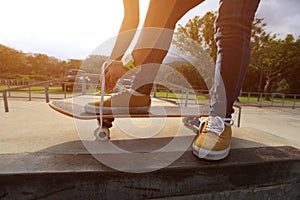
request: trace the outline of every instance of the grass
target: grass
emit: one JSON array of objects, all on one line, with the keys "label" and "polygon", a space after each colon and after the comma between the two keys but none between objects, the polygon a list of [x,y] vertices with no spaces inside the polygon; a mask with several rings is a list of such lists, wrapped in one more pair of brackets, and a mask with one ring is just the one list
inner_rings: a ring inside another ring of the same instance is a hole
[{"label": "grass", "polygon": [[0,90],[4,90],[9,88],[6,86],[0,86]]},{"label": "grass", "polygon": [[[156,96],[159,97],[166,97],[176,99],[182,99],[186,98],[186,94],[176,93],[170,92],[166,93],[168,92],[158,91],[160,92],[156,92]],[[197,99],[200,100],[208,100],[209,98],[205,96],[203,96],[197,95]],[[194,94],[189,94],[188,97],[188,99],[196,99],[196,95]]]},{"label": "grass", "polygon": [[[239,98],[240,102],[258,103],[260,102],[258,99],[258,97],[249,97],[249,100],[248,97],[240,96]],[[296,101],[296,102],[300,102],[300,99],[293,100],[295,99],[293,98],[284,98],[284,102],[290,103]],[[276,103],[282,103],[283,99],[278,97],[277,97],[273,99],[273,102]],[[272,98],[271,100],[266,100],[264,97],[261,102],[263,103],[270,103],[272,102]]]},{"label": "grass", "polygon": [[[176,99],[186,98],[186,94],[168,92],[168,94],[165,92],[163,92],[159,91],[161,92],[156,92],[156,96],[161,97],[166,97]],[[254,96],[249,98],[244,96],[240,96],[239,98],[240,102],[247,103],[247,102],[252,103],[259,103],[257,95],[256,97]],[[298,99],[294,100],[293,96],[292,98],[285,98],[284,101],[286,103],[293,103],[294,101],[299,102],[300,102],[300,99]],[[209,100],[209,97],[204,95],[197,95],[197,100]],[[283,99],[279,97],[275,97],[273,100],[274,103],[282,103]],[[273,101],[271,100],[267,100],[263,98],[262,101],[262,103],[270,103]],[[188,98],[194,100],[192,99],[196,99],[196,98],[194,94],[189,94]]]},{"label": "grass", "polygon": [[[34,94],[44,94],[44,92],[45,88],[42,86],[33,86],[35,87],[30,87],[31,93]],[[54,94],[62,94],[63,92],[61,87],[57,86],[53,87],[49,87],[49,93]],[[29,92],[29,88],[25,88],[23,89],[12,91],[10,92],[19,93],[27,93]],[[8,89],[8,87],[6,86],[0,86],[0,90]],[[18,86],[11,86],[10,88],[12,88],[10,89],[14,88]]]},{"label": "grass", "polygon": [[[32,94],[43,94],[45,93],[45,89],[44,86],[33,86],[35,87],[30,87],[30,90]],[[49,89],[49,94],[64,94],[64,93],[61,86],[50,86]],[[23,93],[28,94],[29,92],[29,88],[25,88],[20,90],[10,91],[13,93]],[[80,94],[81,93],[80,88],[77,92],[76,89],[73,93],[73,91],[67,91],[66,94],[71,94],[76,93]],[[88,88],[87,93],[93,93],[96,91],[93,89],[89,89]],[[0,86],[0,90],[4,90],[9,88],[6,86]],[[11,86],[11,89],[16,87],[18,86]]]}]

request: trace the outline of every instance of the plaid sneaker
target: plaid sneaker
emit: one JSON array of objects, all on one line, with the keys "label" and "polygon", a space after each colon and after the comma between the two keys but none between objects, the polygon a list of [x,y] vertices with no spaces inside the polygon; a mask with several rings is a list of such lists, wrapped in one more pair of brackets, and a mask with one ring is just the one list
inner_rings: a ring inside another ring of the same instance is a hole
[{"label": "plaid sneaker", "polygon": [[[103,102],[102,113],[105,114],[120,114],[141,113],[148,113],[150,108],[151,102],[151,97],[148,95],[144,95],[134,91],[135,90],[127,89],[112,95],[104,100]],[[91,102],[85,105],[85,111],[89,113],[98,114],[100,113],[101,103],[100,99],[97,101]]]},{"label": "plaid sneaker", "polygon": [[227,157],[230,151],[231,136],[232,134],[231,127],[233,124],[233,120],[229,118],[214,117],[210,116],[202,121],[200,125],[200,133],[194,141],[192,146],[193,148],[193,154],[200,158],[208,160],[219,160],[223,159]]}]

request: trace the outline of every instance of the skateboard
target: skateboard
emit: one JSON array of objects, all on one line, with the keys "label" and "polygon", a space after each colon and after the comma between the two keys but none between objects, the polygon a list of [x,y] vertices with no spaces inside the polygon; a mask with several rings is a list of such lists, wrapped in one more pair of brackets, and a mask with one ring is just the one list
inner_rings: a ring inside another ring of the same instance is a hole
[{"label": "skateboard", "polygon": [[[58,100],[50,102],[49,105],[52,109],[66,116],[81,120],[97,120],[98,124],[98,128],[93,132],[97,140],[110,140],[110,129],[113,125],[114,118],[160,118],[181,117],[184,125],[196,133],[198,133],[199,126],[201,117],[206,117],[208,112],[204,112],[200,113],[199,110],[194,107],[182,107],[175,105],[167,105],[161,106],[155,105],[151,106],[149,113],[143,113],[113,114],[103,114],[101,118],[99,114],[94,114],[85,112],[84,107],[86,103],[92,101],[91,97],[85,98],[87,97],[77,97],[63,100]],[[102,118],[102,124],[100,120]],[[100,123],[102,125],[100,128]],[[204,109],[200,109],[203,111]]]}]

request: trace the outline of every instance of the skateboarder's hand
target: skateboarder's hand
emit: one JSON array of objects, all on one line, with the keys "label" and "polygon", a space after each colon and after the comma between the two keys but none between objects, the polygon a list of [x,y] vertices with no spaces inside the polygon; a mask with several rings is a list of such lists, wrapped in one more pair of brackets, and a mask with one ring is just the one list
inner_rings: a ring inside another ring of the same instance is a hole
[{"label": "skateboarder's hand", "polygon": [[105,92],[110,93],[112,92],[118,80],[119,79],[125,76],[132,76],[132,75],[127,68],[123,67],[123,65],[121,61],[113,61],[106,67],[105,72]]}]

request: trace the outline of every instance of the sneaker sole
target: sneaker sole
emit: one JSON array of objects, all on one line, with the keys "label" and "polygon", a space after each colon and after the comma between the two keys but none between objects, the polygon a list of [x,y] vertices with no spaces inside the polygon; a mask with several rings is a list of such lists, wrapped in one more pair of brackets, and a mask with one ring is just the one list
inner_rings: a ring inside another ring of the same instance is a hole
[{"label": "sneaker sole", "polygon": [[[106,114],[144,114],[149,113],[150,107],[151,106],[147,106],[143,107],[108,107],[103,107],[102,113],[105,115]],[[93,114],[98,114],[100,113],[100,109],[101,108],[97,107],[87,104],[84,108],[85,112]]]},{"label": "sneaker sole", "polygon": [[230,149],[230,145],[229,147],[225,149],[220,151],[216,151],[204,149],[197,146],[193,144],[192,146],[193,150],[193,154],[199,158],[207,160],[212,160],[216,161],[217,160],[221,160],[225,158],[229,155]]}]

